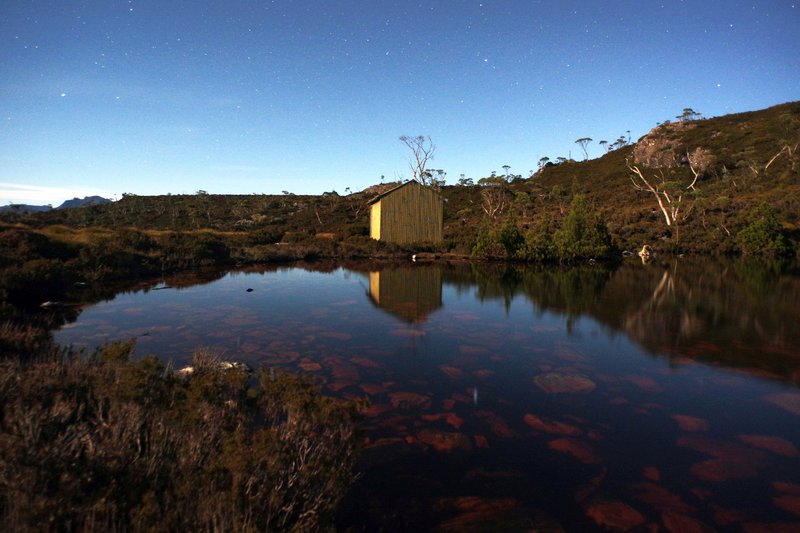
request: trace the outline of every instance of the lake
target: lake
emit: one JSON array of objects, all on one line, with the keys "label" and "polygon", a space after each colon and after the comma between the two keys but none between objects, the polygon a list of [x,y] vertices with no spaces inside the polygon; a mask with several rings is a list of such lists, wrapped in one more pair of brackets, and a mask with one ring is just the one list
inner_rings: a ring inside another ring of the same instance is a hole
[{"label": "lake", "polygon": [[800,276],[770,266],[730,261],[671,259],[646,265],[631,261],[614,269],[592,266],[573,268],[411,264],[317,264],[234,272],[197,272],[127,288],[112,299],[83,308],[76,319],[55,333],[57,343],[94,348],[108,341],[137,338],[136,356],[155,355],[179,367],[189,363],[194,350],[204,346],[229,359],[258,366],[277,367],[313,375],[327,395],[370,398],[370,405],[361,423],[365,445],[359,478],[337,517],[341,529],[366,530],[641,531],[800,531]]}]

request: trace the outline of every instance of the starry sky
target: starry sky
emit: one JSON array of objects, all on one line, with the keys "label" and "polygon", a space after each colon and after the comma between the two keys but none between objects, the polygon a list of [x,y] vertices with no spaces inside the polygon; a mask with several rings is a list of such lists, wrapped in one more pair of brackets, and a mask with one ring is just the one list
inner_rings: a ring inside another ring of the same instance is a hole
[{"label": "starry sky", "polygon": [[92,194],[118,199],[123,194],[239,193],[298,194],[357,191],[376,183],[411,177],[401,135],[429,135],[438,149],[429,167],[446,171],[449,185],[463,175],[476,180],[509,165],[511,173],[527,175],[542,156],[584,158],[575,139],[590,136],[589,155],[596,158],[604,151],[596,142],[630,134],[633,140],[689,107],[707,117],[758,109],[800,98],[800,1],[674,0],[428,0],[414,1],[382,0],[1,0],[0,17],[0,203],[48,204]]}]

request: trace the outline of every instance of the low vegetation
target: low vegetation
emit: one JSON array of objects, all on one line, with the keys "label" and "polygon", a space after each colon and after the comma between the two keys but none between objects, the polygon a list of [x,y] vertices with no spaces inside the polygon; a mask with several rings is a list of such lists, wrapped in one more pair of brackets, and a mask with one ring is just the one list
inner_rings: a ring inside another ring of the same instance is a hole
[{"label": "low vegetation", "polygon": [[0,362],[0,523],[5,531],[218,531],[317,530],[332,526],[334,510],[353,478],[356,443],[353,420],[356,406],[321,396],[315,386],[304,378],[261,370],[254,381],[243,368],[228,368],[206,352],[196,353],[189,377],[174,373],[156,358],[130,359],[133,343],[107,345],[101,352],[88,356],[51,354],[32,363],[6,359]]}]

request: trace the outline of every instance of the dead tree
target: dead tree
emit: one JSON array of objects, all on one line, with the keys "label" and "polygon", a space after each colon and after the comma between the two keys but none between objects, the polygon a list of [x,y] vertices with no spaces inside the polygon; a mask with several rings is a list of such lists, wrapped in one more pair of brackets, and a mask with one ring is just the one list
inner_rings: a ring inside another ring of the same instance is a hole
[{"label": "dead tree", "polygon": [[409,159],[409,164],[413,179],[423,185],[431,185],[433,176],[426,173],[426,168],[428,161],[432,159],[436,148],[429,137],[419,135],[415,137],[404,135],[398,138],[411,152]]},{"label": "dead tree", "polygon": [[695,185],[697,181],[708,169],[713,164],[714,158],[711,152],[701,147],[697,147],[693,152],[687,151],[686,155],[689,166],[694,178],[692,182],[687,187],[686,189],[695,190]]},{"label": "dead tree", "polygon": [[791,170],[795,170],[796,166],[796,154],[799,147],[800,149],[800,144],[796,144],[792,147],[790,144],[786,144],[776,155],[771,158],[769,162],[765,165],[764,170],[768,170],[769,166],[780,156],[785,154],[789,160],[791,164]]},{"label": "dead tree", "polygon": [[493,220],[504,211],[507,205],[508,195],[508,191],[504,185],[496,182],[492,183],[484,184],[484,187],[481,191],[482,204],[481,205],[483,210],[488,217]]},{"label": "dead tree", "polygon": [[668,181],[662,171],[650,178],[646,177],[644,173],[638,166],[632,165],[630,161],[626,161],[627,168],[633,173],[629,177],[634,188],[638,191],[648,192],[654,196],[667,226],[675,228],[676,238],[678,237],[678,223],[687,219],[691,212],[691,207],[682,213],[684,195],[690,190],[695,190],[694,186],[698,176],[686,187],[675,181]]}]

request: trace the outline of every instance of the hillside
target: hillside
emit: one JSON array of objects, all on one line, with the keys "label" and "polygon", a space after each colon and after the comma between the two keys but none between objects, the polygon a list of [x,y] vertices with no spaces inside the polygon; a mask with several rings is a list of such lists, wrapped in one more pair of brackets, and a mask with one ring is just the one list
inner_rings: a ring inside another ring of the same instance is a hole
[{"label": "hillside", "polygon": [[[736,235],[749,221],[753,208],[765,202],[771,207],[791,241],[800,241],[800,101],[756,111],[660,125],[635,143],[614,150],[597,159],[549,164],[528,178],[507,183],[501,179],[484,180],[483,185],[442,187],[445,200],[445,250],[470,253],[478,226],[502,224],[512,212],[522,233],[543,225],[559,226],[574,194],[582,194],[606,222],[615,245],[632,251],[646,242],[660,250],[676,252],[729,253],[737,252]],[[323,232],[343,241],[368,235],[369,215],[367,204],[376,191],[368,190],[344,196],[334,191],[317,196],[281,195],[188,195],[144,196],[127,195],[113,203],[29,214],[3,213],[3,220],[39,228],[56,224],[72,227],[132,227],[145,230],[209,230],[244,233],[264,244],[282,240],[296,242]],[[677,213],[672,225],[667,225],[654,193],[635,189],[633,168],[669,194]]]}]

